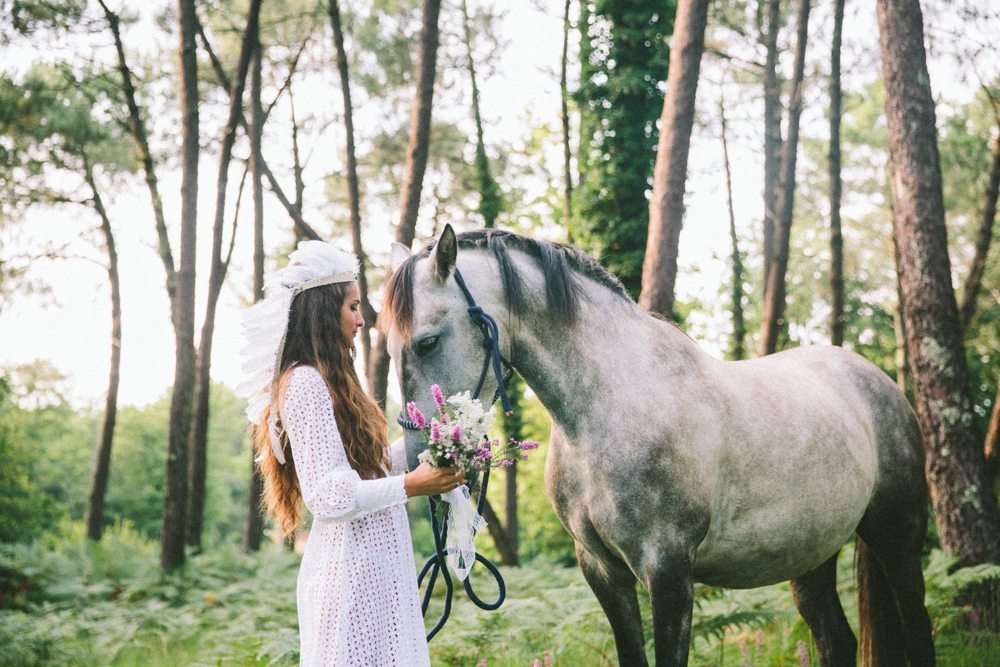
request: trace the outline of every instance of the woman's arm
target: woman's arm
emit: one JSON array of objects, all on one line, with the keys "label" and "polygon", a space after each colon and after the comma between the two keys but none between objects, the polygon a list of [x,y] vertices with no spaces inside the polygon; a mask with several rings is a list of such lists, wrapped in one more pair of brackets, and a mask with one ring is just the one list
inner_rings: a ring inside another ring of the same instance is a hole
[{"label": "woman's arm", "polygon": [[337,425],[332,403],[326,384],[316,368],[303,366],[293,369],[282,405],[282,420],[290,441],[296,470],[306,507],[315,517],[330,520],[350,520],[393,505],[403,503],[408,499],[401,475],[372,480],[363,480],[350,466]]}]

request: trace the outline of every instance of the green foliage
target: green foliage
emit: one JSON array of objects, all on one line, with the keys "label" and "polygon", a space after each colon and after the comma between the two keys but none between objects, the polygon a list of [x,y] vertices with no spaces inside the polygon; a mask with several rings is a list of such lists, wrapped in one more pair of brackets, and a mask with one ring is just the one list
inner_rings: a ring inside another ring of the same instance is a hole
[{"label": "green foliage", "polygon": [[571,236],[574,242],[585,246],[619,277],[633,295],[639,293],[648,222],[647,191],[650,185],[658,136],[656,122],[662,110],[663,93],[659,83],[666,79],[669,53],[667,41],[673,29],[674,3],[649,1],[622,3],[611,0],[593,0],[581,4],[581,64],[580,85],[574,96],[580,110],[580,142],[579,161],[582,183],[576,194],[576,211]]}]

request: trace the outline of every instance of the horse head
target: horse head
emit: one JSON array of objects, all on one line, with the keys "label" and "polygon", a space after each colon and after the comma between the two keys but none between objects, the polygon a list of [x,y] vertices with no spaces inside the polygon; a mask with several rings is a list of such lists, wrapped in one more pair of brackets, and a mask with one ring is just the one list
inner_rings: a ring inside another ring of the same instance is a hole
[{"label": "horse head", "polygon": [[[415,402],[425,415],[435,414],[436,410],[430,391],[431,384],[438,384],[446,397],[464,391],[474,393],[480,384],[479,397],[487,404],[497,390],[498,382],[493,373],[484,373],[484,361],[491,352],[486,346],[483,331],[470,314],[472,307],[495,316],[506,311],[502,286],[486,254],[469,248],[462,252],[461,270],[471,295],[467,297],[456,274],[459,261],[458,239],[450,225],[446,225],[438,240],[413,253],[400,244],[393,244],[392,273],[387,286],[381,325],[387,336],[389,353],[395,365],[402,403]],[[501,354],[509,354],[510,340],[502,318],[498,317],[495,321]],[[412,468],[420,446],[418,433],[408,429],[406,437],[408,455]],[[470,306],[469,299],[474,294],[475,306]]]}]

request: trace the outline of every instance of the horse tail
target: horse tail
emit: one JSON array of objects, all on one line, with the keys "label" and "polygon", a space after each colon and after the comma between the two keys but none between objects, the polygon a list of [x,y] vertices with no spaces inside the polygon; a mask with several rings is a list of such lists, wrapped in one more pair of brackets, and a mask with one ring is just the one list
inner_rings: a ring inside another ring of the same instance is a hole
[{"label": "horse tail", "polygon": [[904,630],[890,583],[877,556],[859,535],[856,541],[856,572],[859,603],[860,639],[860,666],[867,667],[906,665]]}]

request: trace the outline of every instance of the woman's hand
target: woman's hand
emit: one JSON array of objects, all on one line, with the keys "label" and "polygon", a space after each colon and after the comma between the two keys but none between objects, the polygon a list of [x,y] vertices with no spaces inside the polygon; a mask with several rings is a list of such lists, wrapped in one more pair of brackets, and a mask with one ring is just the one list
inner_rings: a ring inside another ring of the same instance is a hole
[{"label": "woman's hand", "polygon": [[437,495],[454,489],[465,482],[464,470],[460,467],[434,468],[429,463],[423,462],[415,469],[404,476],[403,482],[405,491],[408,497]]}]

